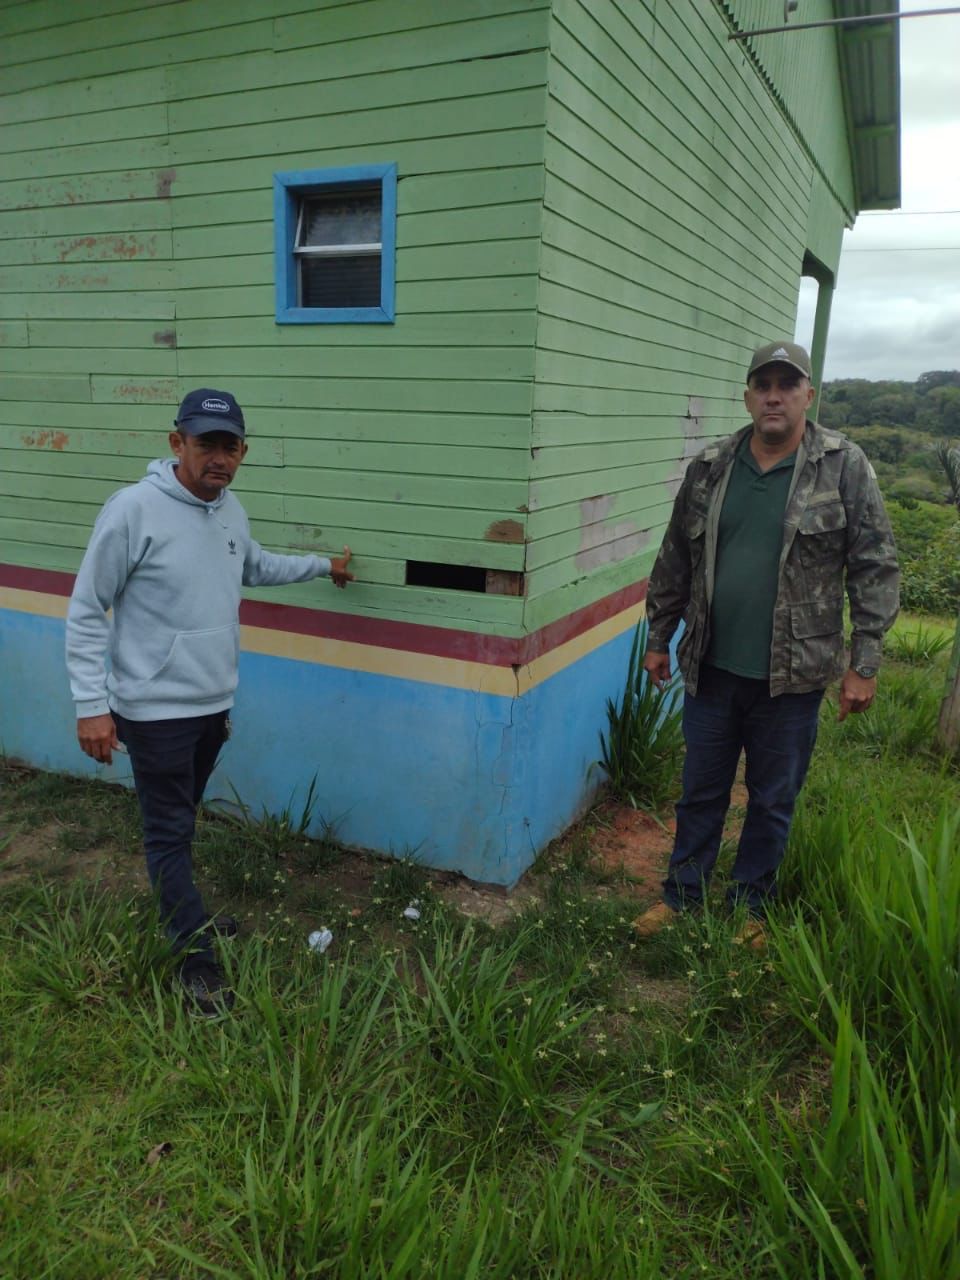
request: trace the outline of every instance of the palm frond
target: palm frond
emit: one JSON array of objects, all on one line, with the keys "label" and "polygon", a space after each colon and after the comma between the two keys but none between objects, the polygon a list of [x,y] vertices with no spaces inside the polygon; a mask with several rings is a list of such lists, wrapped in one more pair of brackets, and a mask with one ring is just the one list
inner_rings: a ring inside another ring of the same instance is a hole
[{"label": "palm frond", "polygon": [[935,452],[947,478],[951,493],[951,500],[960,512],[960,448],[948,445],[945,441],[938,441],[935,446]]}]

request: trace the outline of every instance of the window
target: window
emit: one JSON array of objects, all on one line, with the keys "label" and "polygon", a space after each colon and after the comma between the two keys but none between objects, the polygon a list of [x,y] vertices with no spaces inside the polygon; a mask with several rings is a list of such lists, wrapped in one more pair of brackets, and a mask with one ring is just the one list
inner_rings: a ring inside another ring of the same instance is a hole
[{"label": "window", "polygon": [[394,321],[394,273],[397,165],[382,165],[274,174],[275,215],[276,317],[277,323],[388,323]]}]

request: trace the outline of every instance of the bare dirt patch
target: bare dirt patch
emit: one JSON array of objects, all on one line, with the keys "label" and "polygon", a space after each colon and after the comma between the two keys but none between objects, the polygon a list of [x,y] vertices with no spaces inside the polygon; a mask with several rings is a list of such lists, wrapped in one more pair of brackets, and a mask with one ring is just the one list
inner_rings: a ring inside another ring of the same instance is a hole
[{"label": "bare dirt patch", "polygon": [[[552,845],[512,889],[475,883],[453,872],[427,872],[430,890],[444,903],[461,914],[499,929],[545,900],[550,877],[557,871],[578,867],[583,869],[582,889],[597,896],[622,895],[635,899],[639,910],[658,899],[673,843],[676,822],[671,814],[659,815],[606,798]],[[50,820],[30,828],[24,814],[13,809],[0,813],[0,886],[42,877],[64,879],[84,878],[126,895],[149,890],[142,853],[135,851],[136,828],[123,846],[92,831],[89,843],[78,806],[69,794]],[[366,914],[390,860],[366,852],[341,849],[308,871],[295,856],[277,864],[290,879],[298,914],[311,914],[310,886],[335,895],[355,915]],[[735,785],[725,837],[735,841],[745,810],[746,792],[741,780]],[[204,883],[212,909],[222,908],[222,885]],[[201,825],[212,817],[201,815]]]},{"label": "bare dirt patch", "polygon": [[41,877],[65,879],[84,878],[121,893],[134,893],[147,888],[148,884],[143,860],[122,855],[114,847],[108,846],[79,850],[64,849],[62,843],[63,823],[52,821],[31,830],[18,830],[15,826],[5,831],[6,842],[0,849],[0,884],[12,884]]},{"label": "bare dirt patch", "polygon": [[595,828],[592,835],[591,846],[598,864],[605,871],[623,879],[627,887],[643,898],[658,893],[672,847],[675,829],[675,819],[662,819],[651,813],[625,805],[608,802],[595,812]]},{"label": "bare dirt patch", "polygon": [[467,917],[481,920],[494,928],[510,923],[528,907],[537,905],[542,899],[533,877],[524,877],[511,892],[496,886],[477,885],[462,877],[452,877],[448,883],[434,883],[435,892],[445,903]]},{"label": "bare dirt patch", "polygon": [[26,877],[41,871],[47,873],[55,855],[58,830],[57,824],[51,823],[39,829],[21,833],[15,828],[3,831],[0,836],[4,842],[0,857],[0,882],[8,882]]}]

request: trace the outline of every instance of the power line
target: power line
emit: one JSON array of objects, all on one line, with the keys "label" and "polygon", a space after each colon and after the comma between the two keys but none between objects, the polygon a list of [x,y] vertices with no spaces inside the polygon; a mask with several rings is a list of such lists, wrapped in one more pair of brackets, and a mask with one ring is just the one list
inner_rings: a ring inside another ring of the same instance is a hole
[{"label": "power line", "polygon": [[882,217],[894,217],[899,218],[911,216],[947,216],[960,214],[960,209],[952,210],[908,210],[886,211],[867,211],[858,215],[865,220]]},{"label": "power line", "polygon": [[893,246],[862,249],[844,249],[844,255],[860,254],[885,253],[945,252],[960,252],[960,245],[956,246]]}]

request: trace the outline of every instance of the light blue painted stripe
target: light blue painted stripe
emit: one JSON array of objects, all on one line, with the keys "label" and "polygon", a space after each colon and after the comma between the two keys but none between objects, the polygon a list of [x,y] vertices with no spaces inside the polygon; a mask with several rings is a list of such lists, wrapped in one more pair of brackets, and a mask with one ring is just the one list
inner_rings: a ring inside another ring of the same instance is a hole
[{"label": "light blue painted stripe", "polygon": [[[316,777],[316,834],[322,819],[331,822],[344,843],[393,855],[412,854],[431,866],[461,872],[476,880],[513,885],[548,841],[561,833],[588,806],[603,778],[597,764],[607,698],[621,696],[632,635],[630,629],[516,698],[246,652],[241,655],[240,688],[233,714],[234,732],[208,788],[207,798],[232,799],[235,792],[254,812],[296,809]],[[6,754],[40,767],[130,783],[129,760],[120,756],[112,769],[92,764],[79,750],[63,658],[64,620],[0,609],[0,746]]]}]

